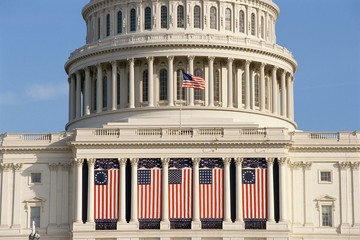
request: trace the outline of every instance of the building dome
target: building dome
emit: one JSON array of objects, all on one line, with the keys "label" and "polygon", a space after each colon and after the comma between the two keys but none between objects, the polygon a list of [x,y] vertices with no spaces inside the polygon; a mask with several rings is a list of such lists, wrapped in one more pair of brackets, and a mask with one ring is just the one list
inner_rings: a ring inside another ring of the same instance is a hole
[{"label": "building dome", "polygon": [[[64,66],[69,76],[70,94],[69,103],[69,120],[66,130],[88,127],[103,127],[107,125],[139,125],[194,126],[200,122],[204,125],[212,126],[275,127],[283,127],[293,131],[297,127],[294,121],[293,86],[293,76],[298,66],[292,55],[287,49],[276,44],[275,25],[280,9],[270,0],[245,1],[206,1],[201,2],[169,1],[154,2],[147,1],[91,0],[83,9],[82,13],[87,25],[86,45],[74,51]],[[205,79],[205,89],[182,88],[183,72]]]}]

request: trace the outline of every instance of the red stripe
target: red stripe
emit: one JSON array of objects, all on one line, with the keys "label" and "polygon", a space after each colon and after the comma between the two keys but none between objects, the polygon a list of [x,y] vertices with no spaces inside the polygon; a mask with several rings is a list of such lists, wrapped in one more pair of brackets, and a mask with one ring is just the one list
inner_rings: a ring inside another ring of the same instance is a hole
[{"label": "red stripe", "polygon": [[[155,195],[156,191],[156,187],[154,186],[152,190],[153,190],[153,197],[152,195],[153,203],[152,210],[153,216],[150,217],[154,217],[157,213],[157,211],[155,215],[155,201],[158,201],[158,199]],[[156,181],[157,179],[156,185],[159,181],[158,171],[154,170],[156,171]]]},{"label": "red stripe", "polygon": [[140,202],[139,195],[139,191],[140,185],[138,185],[137,188],[137,199],[138,197],[137,202],[137,211],[138,209],[137,213],[137,217],[139,220],[140,216],[139,218],[140,211],[139,202]]},{"label": "red stripe", "polygon": [[188,209],[187,214],[188,212],[187,218],[192,218],[191,210],[190,206],[191,202],[192,190],[193,189],[189,187],[193,185],[190,185],[192,181],[192,175],[190,175],[192,171],[189,168],[188,173],[188,206],[187,204]]},{"label": "red stripe", "polygon": [[266,218],[268,218],[268,211],[267,207],[268,203],[268,193],[267,188],[268,184],[267,180],[268,180],[267,174],[268,174],[266,170],[265,172],[265,187],[264,185],[265,189],[265,196],[266,194],[265,199],[266,199],[265,206]]},{"label": "red stripe", "polygon": [[[110,194],[110,198],[108,199],[109,203],[108,210],[110,210],[110,213],[109,218],[113,218],[112,209],[111,210],[112,204],[112,200],[113,200]],[[110,180],[110,184],[112,185],[113,181],[113,171],[109,170]],[[111,195],[112,190],[111,188],[113,188],[111,187],[113,186],[109,187],[108,191],[108,195],[109,197],[109,192]]]},{"label": "red stripe", "polygon": [[97,219],[97,210],[98,212],[97,203],[97,185],[95,185],[94,188],[94,210],[95,208],[94,214],[94,218]]},{"label": "red stripe", "polygon": [[[245,215],[245,209],[246,203],[244,199],[245,199],[246,192],[245,191],[245,186],[246,185],[242,184],[242,204],[243,202],[242,206],[243,214],[243,218],[247,218]],[[242,177],[240,181],[242,182]]]}]

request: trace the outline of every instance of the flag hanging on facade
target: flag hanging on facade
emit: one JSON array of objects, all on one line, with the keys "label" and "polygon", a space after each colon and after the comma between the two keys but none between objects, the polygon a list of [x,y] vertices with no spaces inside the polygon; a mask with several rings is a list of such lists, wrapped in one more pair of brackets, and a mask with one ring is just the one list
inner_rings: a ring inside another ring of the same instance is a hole
[{"label": "flag hanging on facade", "polygon": [[95,220],[114,219],[118,220],[119,204],[119,165],[117,159],[97,159],[95,164],[94,179],[94,215]]},{"label": "flag hanging on facade", "polygon": [[[138,180],[137,178],[138,184],[137,188],[138,196],[138,219],[161,219],[161,211],[162,195],[161,191],[162,179],[162,174],[161,163],[160,159],[140,159],[139,162],[137,174]],[[140,169],[142,168],[148,168],[146,169]]]},{"label": "flag hanging on facade", "polygon": [[182,88],[191,88],[204,90],[205,88],[205,81],[203,78],[195,76],[195,75],[188,74],[184,72],[183,73],[183,81]]},{"label": "flag hanging on facade", "polygon": [[200,210],[200,218],[207,218],[216,219],[223,218],[223,212],[224,204],[223,200],[224,190],[224,180],[223,182],[224,175],[223,164],[221,159],[202,159],[200,163],[199,176],[199,188]]},{"label": "flag hanging on facade", "polygon": [[169,197],[169,219],[188,219],[192,218],[192,164],[191,159],[171,159],[169,165],[168,189]]},{"label": "flag hanging on facade", "polygon": [[243,165],[242,176],[242,182],[243,200],[242,198],[243,206],[243,219],[263,219],[267,218],[267,165],[265,159],[244,159]]}]

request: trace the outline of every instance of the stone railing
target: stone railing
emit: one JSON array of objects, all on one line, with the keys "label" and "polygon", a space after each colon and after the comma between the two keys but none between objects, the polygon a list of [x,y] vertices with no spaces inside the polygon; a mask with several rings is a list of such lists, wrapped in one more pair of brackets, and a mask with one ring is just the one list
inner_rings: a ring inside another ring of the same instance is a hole
[{"label": "stone railing", "polygon": [[156,129],[138,129],[136,130],[136,134],[142,136],[161,136],[162,134],[162,129],[160,128]]},{"label": "stone railing", "polygon": [[314,145],[321,145],[338,144],[343,145],[360,144],[360,133],[358,132],[293,132],[292,134],[291,132],[292,138],[292,139],[295,143],[296,144],[305,145],[309,144]]},{"label": "stone railing", "polygon": [[310,134],[310,138],[313,139],[334,139],[339,140],[340,136],[339,132],[316,132],[314,133],[308,133]]},{"label": "stone railing", "polygon": [[51,134],[24,134],[19,136],[22,141],[51,141]]},{"label": "stone railing", "polygon": [[61,145],[66,146],[66,141],[69,141],[73,135],[73,133],[71,132],[60,132],[58,133],[43,133],[23,134],[5,133],[1,135],[0,147],[1,146],[5,147],[10,146],[48,146],[50,145],[59,146]]},{"label": "stone railing", "polygon": [[93,131],[94,136],[120,136],[120,129],[97,129]]}]

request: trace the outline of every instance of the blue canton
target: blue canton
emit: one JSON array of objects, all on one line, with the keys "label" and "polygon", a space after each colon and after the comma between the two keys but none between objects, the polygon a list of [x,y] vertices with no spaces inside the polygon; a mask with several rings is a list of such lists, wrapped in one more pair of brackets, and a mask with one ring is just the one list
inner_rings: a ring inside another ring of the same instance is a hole
[{"label": "blue canton", "polygon": [[150,185],[151,183],[151,170],[138,170],[138,185]]},{"label": "blue canton", "polygon": [[108,177],[108,172],[105,170],[101,170],[99,171],[95,171],[94,177],[95,183],[95,185],[107,185]]},{"label": "blue canton", "polygon": [[242,176],[242,180],[243,184],[255,184],[255,169],[246,169],[241,172],[243,172]]},{"label": "blue canton", "polygon": [[199,184],[212,184],[213,177],[212,176],[212,169],[200,169],[199,172]]},{"label": "blue canton", "polygon": [[169,179],[168,177],[169,183],[170,184],[181,184],[182,182],[182,170],[180,169],[170,169],[168,175],[169,173]]}]

